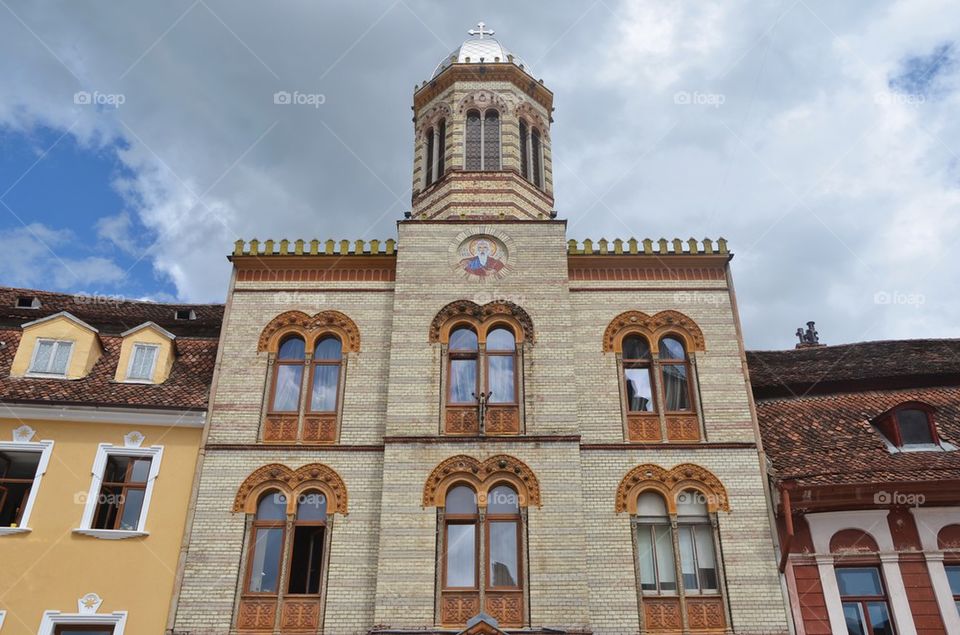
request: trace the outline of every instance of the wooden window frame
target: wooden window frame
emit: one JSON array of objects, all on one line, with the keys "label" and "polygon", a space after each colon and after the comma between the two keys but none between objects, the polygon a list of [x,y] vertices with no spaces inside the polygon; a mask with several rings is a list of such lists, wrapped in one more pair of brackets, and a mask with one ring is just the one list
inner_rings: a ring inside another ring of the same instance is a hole
[{"label": "wooden window frame", "polygon": [[[306,366],[307,364],[307,340],[302,334],[296,333],[285,336],[279,343],[277,350],[277,356],[274,361],[268,399],[268,414],[273,415],[298,415],[302,407],[304,394],[303,383],[304,375],[308,374]],[[300,386],[298,392],[297,407],[293,410],[275,410],[275,403],[277,395],[279,369],[283,366],[297,366],[301,366],[303,371],[300,378]],[[285,342],[295,338],[300,339],[304,344],[304,357],[298,360],[294,359],[280,359],[279,352]]]},{"label": "wooden window frame", "polygon": [[[513,514],[497,513],[498,514],[485,513],[483,519],[485,548],[484,553],[486,579],[484,588],[488,592],[522,592],[524,588],[522,582],[524,578],[522,531],[523,520],[519,505],[519,494],[514,489],[514,494],[518,499],[517,512]],[[517,586],[493,586],[492,581],[492,564],[490,540],[491,533],[490,524],[497,522],[514,522],[517,535],[516,539],[517,557]],[[501,485],[507,484],[498,483],[490,486],[490,491]]]},{"label": "wooden window frame", "polygon": [[[708,516],[678,516],[676,527],[677,543],[679,547],[679,533],[681,527],[689,527],[692,543],[693,557],[698,586],[697,590],[690,590],[683,585],[684,593],[689,596],[702,596],[706,597],[720,595],[718,555],[715,545],[716,541],[714,528]],[[717,576],[717,588],[711,589],[704,589],[704,584],[701,577],[697,547],[696,527],[706,527],[709,531],[711,538],[711,550],[714,555],[714,570]],[[679,575],[682,575],[682,555],[678,552],[676,557],[681,570]]]},{"label": "wooden window frame", "polygon": [[[476,407],[478,403],[478,396],[481,390],[481,376],[482,372],[480,348],[480,333],[474,325],[463,323],[465,324],[455,324],[449,331],[450,336],[459,330],[464,329],[472,331],[477,339],[477,347],[473,349],[455,349],[447,348],[447,373],[446,406],[451,407]],[[458,402],[452,401],[453,383],[452,379],[453,375],[452,371],[453,361],[458,360],[473,360],[475,364],[475,383],[472,401],[464,402]]]},{"label": "wooden window frame", "polygon": [[[93,476],[85,505],[80,527],[72,530],[76,533],[107,539],[121,539],[145,536],[149,535],[146,528],[155,483],[159,473],[162,461],[164,446],[160,445],[145,447],[131,447],[102,443],[98,447],[91,472]],[[147,479],[145,492],[137,529],[133,530],[110,530],[93,528],[95,513],[108,458],[115,455],[133,458],[151,458],[150,470]]]},{"label": "wooden window frame", "polygon": [[[283,593],[284,597],[303,598],[318,598],[322,596],[325,584],[325,580],[327,553],[327,541],[328,524],[326,520],[299,520],[299,507],[302,501],[298,500],[296,510],[290,528],[290,544],[285,556],[286,560],[280,564],[286,565],[286,573],[283,588],[287,590]],[[320,583],[316,593],[294,593],[290,591],[290,578],[292,574],[292,569],[290,565],[293,561],[296,532],[297,527],[323,527],[322,548],[320,569]],[[318,490],[309,490],[304,492],[299,496],[310,495],[323,495],[328,507],[329,501],[324,493]],[[281,558],[285,558],[282,552]]]},{"label": "wooden window frame", "polygon": [[[133,457],[118,452],[108,455],[106,465],[108,466],[111,458],[126,458],[127,462],[123,481],[106,481],[101,478],[100,487],[91,525],[91,529],[119,531],[140,531],[139,515],[136,529],[123,529],[119,526],[125,510],[128,490],[137,490],[145,492],[141,508],[141,515],[143,511],[143,505],[147,502],[146,492],[150,479],[150,475],[152,468],[152,457]],[[104,527],[97,527],[93,526],[100,514],[102,507],[107,504],[104,501],[105,491],[109,488],[119,488],[121,500],[113,519],[112,526]],[[145,461],[149,463],[147,478],[141,484],[130,481],[134,466],[139,461]]]},{"label": "wooden window frame", "polygon": [[53,444],[52,440],[40,442],[17,442],[0,444],[0,455],[9,452],[17,452],[37,454],[37,465],[32,478],[9,478],[0,473],[0,507],[4,504],[9,493],[6,484],[24,484],[29,483],[29,488],[25,492],[21,501],[16,517],[11,525],[0,526],[0,535],[29,531],[28,523],[30,514],[43,474],[45,474]]},{"label": "wooden window frame", "polygon": [[[466,483],[454,483],[446,490],[447,497],[451,491],[459,487],[467,487],[473,492],[475,504],[477,511],[473,514],[450,514],[445,512],[443,520],[444,524],[443,530],[444,548],[442,555],[441,586],[443,591],[458,592],[480,592],[480,557],[481,517],[478,493],[475,488]],[[472,525],[474,529],[474,582],[472,587],[450,587],[447,582],[448,564],[449,529],[450,525]],[[444,503],[444,512],[446,509],[446,497]]]},{"label": "wooden window frame", "polygon": [[[303,409],[305,414],[318,414],[335,415],[339,413],[341,397],[340,393],[343,373],[343,366],[344,346],[340,337],[333,333],[325,333],[320,335],[315,339],[314,350],[310,357],[310,365],[305,403]],[[314,382],[317,366],[337,366],[337,381],[335,389],[335,401],[333,410],[312,410],[312,400],[314,388]],[[329,359],[317,360],[316,355],[316,349],[319,343],[330,338],[336,339],[340,346],[340,356],[336,359]]]},{"label": "wooden window frame", "polygon": [[[659,366],[657,379],[664,397],[663,410],[664,414],[692,414],[696,412],[693,385],[693,378],[689,354],[686,343],[683,337],[668,333],[661,336],[658,341],[657,352],[655,356]],[[665,366],[684,366],[687,388],[687,399],[689,407],[683,410],[668,410],[666,402],[666,383],[663,376]],[[661,355],[662,348],[661,344],[664,339],[672,339],[678,342],[683,348],[684,356],[682,360],[666,359]]]},{"label": "wooden window frame", "polygon": [[[287,539],[287,527],[289,519],[287,513],[283,520],[259,520],[255,511],[251,525],[249,543],[247,547],[247,566],[244,578],[242,595],[250,597],[279,597],[285,582],[282,572],[285,561],[285,547]],[[252,580],[254,559],[257,543],[257,534],[259,529],[277,529],[281,529],[281,547],[279,552],[277,588],[275,592],[251,591],[250,586]],[[264,497],[272,495],[281,495],[287,497],[286,493],[276,489],[270,489],[262,493],[258,498],[257,507]]]},{"label": "wooden window frame", "polygon": [[[621,367],[620,378],[625,404],[625,410],[628,415],[643,415],[656,416],[660,411],[658,383],[655,376],[654,357],[650,342],[645,335],[638,333],[628,333],[621,339]],[[650,381],[652,410],[631,410],[628,386],[626,378],[626,370],[631,369],[642,368],[647,370]],[[637,359],[623,357],[622,342],[631,337],[638,337],[647,343],[647,348],[650,353],[650,357]]]},{"label": "wooden window frame", "polygon": [[656,527],[666,527],[671,539],[671,545],[673,545],[673,530],[669,516],[661,517],[656,517],[656,520],[649,520],[635,516],[633,524],[637,543],[639,542],[639,532],[643,529],[649,531],[653,554],[653,562],[657,588],[653,590],[642,588],[643,582],[639,577],[639,553],[634,557],[638,568],[638,588],[642,595],[650,597],[679,597],[679,585],[676,579],[677,559],[676,552],[673,557],[675,584],[676,589],[672,590],[661,589],[660,563],[657,555],[656,532]]},{"label": "wooden window frame", "polygon": [[882,569],[878,564],[851,564],[835,566],[835,574],[845,569],[872,569],[877,573],[882,593],[880,596],[845,596],[839,593],[839,579],[838,583],[838,592],[840,599],[841,611],[844,604],[851,603],[859,604],[862,617],[864,618],[867,631],[867,635],[875,635],[867,607],[867,603],[877,603],[882,601],[885,606],[890,625],[896,633],[896,621],[891,608],[889,594]]},{"label": "wooden window frame", "polygon": [[[490,357],[513,357],[513,391],[512,400],[508,402],[488,401],[488,406],[501,407],[519,406],[519,375],[518,371],[519,359],[517,336],[514,326],[504,323],[494,322],[484,327],[484,343],[479,355],[482,359],[483,382],[482,387],[488,392],[490,388]],[[514,339],[514,346],[512,351],[489,350],[486,344],[487,338],[491,332],[499,329],[508,330]]]}]

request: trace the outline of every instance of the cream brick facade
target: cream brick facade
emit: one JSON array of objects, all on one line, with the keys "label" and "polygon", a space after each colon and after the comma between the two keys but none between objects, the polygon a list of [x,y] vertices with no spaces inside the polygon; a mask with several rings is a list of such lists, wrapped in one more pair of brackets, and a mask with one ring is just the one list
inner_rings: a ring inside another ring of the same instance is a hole
[{"label": "cream brick facade", "polygon": [[[618,485],[631,469],[647,463],[666,469],[689,462],[710,471],[725,487],[730,509],[715,514],[723,567],[725,626],[716,633],[785,633],[789,629],[778,576],[736,311],[729,284],[728,253],[707,243],[673,250],[585,248],[568,244],[565,221],[549,220],[542,205],[552,201],[552,176],[540,200],[523,208],[529,185],[513,172],[518,160],[504,116],[503,166],[511,191],[491,196],[522,208],[504,218],[483,195],[465,193],[490,175],[462,171],[462,129],[453,106],[446,147],[449,172],[433,189],[451,188],[436,198],[456,199],[455,211],[429,221],[436,202],[422,188],[421,121],[439,102],[455,105],[480,89],[531,102],[545,122],[551,113],[519,84],[460,78],[448,87],[419,89],[413,219],[398,223],[398,249],[378,247],[328,254],[240,245],[234,255],[235,272],[223,328],[219,365],[189,547],[171,622],[172,632],[195,635],[236,633],[250,514],[234,511],[234,499],[246,478],[264,465],[279,463],[292,469],[319,462],[340,474],[348,493],[348,514],[333,514],[322,624],[311,632],[342,634],[404,631],[457,632],[440,624],[437,605],[438,508],[423,505],[424,486],[437,464],[459,454],[482,460],[502,453],[522,461],[539,480],[541,502],[526,509],[524,632],[636,634],[642,627],[629,514],[614,511]],[[522,352],[523,417],[519,436],[443,435],[443,344],[430,341],[431,322],[445,306],[457,301],[513,303],[528,314],[535,333]],[[648,315],[670,310],[684,314],[702,330],[704,347],[694,355],[704,437],[693,443],[638,443],[625,440],[617,355],[603,350],[604,329],[623,311],[640,311]],[[271,381],[271,353],[258,350],[258,338],[271,321],[287,311],[341,312],[357,325],[360,351],[347,353],[339,437],[330,445],[263,442],[264,399]],[[509,268],[503,276],[469,277],[458,268],[457,250],[465,237],[492,236],[508,250]],[[437,83],[463,65],[454,64],[433,80]]]}]

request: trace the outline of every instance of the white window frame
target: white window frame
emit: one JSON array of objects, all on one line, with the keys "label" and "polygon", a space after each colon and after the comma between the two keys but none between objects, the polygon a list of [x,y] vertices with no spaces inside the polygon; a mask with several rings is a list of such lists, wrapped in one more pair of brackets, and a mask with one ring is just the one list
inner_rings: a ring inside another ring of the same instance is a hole
[{"label": "white window frame", "polygon": [[[91,485],[86,500],[80,527],[76,528],[72,532],[102,539],[121,539],[148,536],[146,529],[146,522],[156,478],[159,472],[164,446],[153,446],[146,448],[137,448],[101,443],[98,448],[92,469]],[[138,523],[137,530],[101,529],[92,528],[107,461],[110,456],[119,456],[151,459],[151,465],[146,484],[144,498]]]},{"label": "white window frame", "polygon": [[[51,439],[35,442],[0,442],[0,451],[40,453],[40,460],[37,466],[32,486],[20,520],[20,527],[0,527],[0,536],[18,534],[30,532],[29,521],[30,515],[41,485],[42,478],[47,469],[54,443]],[[0,625],[2,625],[2,619],[0,619]]]},{"label": "white window frame", "polygon": [[[125,382],[132,383],[147,383],[152,384],[158,358],[160,346],[156,344],[140,342],[134,342],[129,357],[125,378]],[[137,347],[149,348],[154,350],[154,355],[147,378],[136,378],[131,376],[134,365],[136,352]]]},{"label": "white window frame", "polygon": [[6,610],[0,610],[0,628],[2,628],[5,618],[6,614]]},{"label": "white window frame", "polygon": [[53,635],[57,626],[102,626],[112,627],[115,635],[124,635],[127,611],[118,611],[107,614],[66,614],[59,611],[48,610],[43,613],[42,619],[37,635]]},{"label": "white window frame", "polygon": [[[65,378],[68,376],[70,364],[74,350],[75,341],[50,338],[37,338],[34,343],[29,367],[26,376],[30,377],[49,378]],[[65,368],[63,373],[54,373],[34,370],[37,356],[39,351],[39,344],[43,342],[50,342],[55,344],[54,352],[51,355],[51,361],[55,356],[57,345],[61,345],[66,344],[70,346]]]}]

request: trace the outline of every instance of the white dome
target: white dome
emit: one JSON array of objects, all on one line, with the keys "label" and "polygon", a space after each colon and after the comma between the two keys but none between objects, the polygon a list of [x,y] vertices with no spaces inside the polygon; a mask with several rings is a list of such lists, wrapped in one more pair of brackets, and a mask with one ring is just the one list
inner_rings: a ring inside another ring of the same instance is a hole
[{"label": "white dome", "polygon": [[484,31],[482,22],[480,26],[480,31],[470,30],[472,37],[466,41],[442,60],[437,66],[434,72],[434,78],[453,63],[487,64],[511,62],[531,74],[530,70],[520,58],[514,55],[496,39],[488,35],[493,35],[493,31]]}]

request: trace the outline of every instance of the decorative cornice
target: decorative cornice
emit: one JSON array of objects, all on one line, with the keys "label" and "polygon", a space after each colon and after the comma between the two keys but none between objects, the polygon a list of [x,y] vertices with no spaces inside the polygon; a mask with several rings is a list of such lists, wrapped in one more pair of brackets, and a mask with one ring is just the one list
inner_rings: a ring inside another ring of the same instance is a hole
[{"label": "decorative cornice", "polygon": [[446,459],[434,468],[427,480],[424,487],[422,503],[424,507],[443,506],[447,489],[454,483],[467,482],[475,487],[481,504],[485,506],[486,494],[492,486],[505,481],[512,483],[517,490],[520,500],[520,506],[541,505],[539,482],[535,474],[525,463],[514,457],[503,454],[490,457],[482,461],[466,455],[459,455]]},{"label": "decorative cornice", "polygon": [[324,492],[328,499],[328,510],[345,515],[348,513],[348,498],[347,489],[342,479],[336,471],[329,467],[320,463],[312,463],[293,470],[282,464],[268,464],[258,469],[245,479],[238,489],[232,510],[236,512],[254,513],[260,493],[266,490],[276,489],[285,494],[287,499],[288,514],[296,514],[297,497],[305,491],[316,488]]},{"label": "decorative cornice", "polygon": [[450,303],[442,308],[436,315],[431,324],[429,334],[429,341],[433,343],[440,342],[444,326],[458,317],[465,317],[482,323],[499,316],[508,316],[513,318],[523,330],[523,339],[529,342],[534,341],[534,330],[531,318],[522,308],[512,302],[504,301],[494,301],[481,306],[474,302],[467,300],[459,300]]},{"label": "decorative cornice", "polygon": [[675,513],[678,496],[688,489],[695,489],[704,495],[708,509],[712,512],[719,510],[730,512],[729,500],[724,486],[714,474],[705,468],[694,464],[685,463],[668,470],[654,464],[646,464],[635,467],[626,474],[618,486],[615,502],[615,513],[626,511],[632,514],[637,513],[637,497],[643,491],[649,489],[655,490],[663,495],[670,513]]},{"label": "decorative cornice", "polygon": [[672,241],[662,238],[655,242],[648,238],[641,241],[631,238],[627,240],[616,239],[611,242],[602,238],[595,242],[589,238],[579,242],[574,239],[568,240],[568,255],[617,255],[626,254],[635,255],[640,254],[647,255],[674,256],[691,255],[729,255],[727,240],[722,238],[716,241],[716,247],[713,240],[706,238],[699,242],[694,237],[685,241],[676,237]]},{"label": "decorative cornice", "polygon": [[324,256],[335,255],[343,257],[348,256],[352,257],[378,255],[396,255],[396,243],[395,239],[365,241],[361,240],[352,241],[346,240],[337,241],[330,239],[323,241],[315,239],[308,241],[301,239],[292,241],[285,239],[277,241],[270,239],[262,242],[257,239],[253,239],[249,241],[237,240],[232,256],[258,256],[262,257],[277,256]]},{"label": "decorative cornice", "polygon": [[418,111],[456,82],[486,82],[507,81],[512,83],[546,109],[548,113],[552,112],[553,100],[553,93],[543,85],[542,81],[537,80],[513,63],[505,62],[504,63],[474,64],[453,63],[431,80],[418,87],[414,95],[414,108]]},{"label": "decorative cornice", "polygon": [[605,353],[619,350],[619,342],[625,333],[634,332],[640,333],[647,337],[652,348],[656,349],[661,336],[670,333],[677,333],[683,336],[689,348],[695,350],[705,350],[705,339],[702,331],[694,321],[680,312],[666,309],[651,316],[639,311],[629,311],[622,313],[613,319],[605,330],[602,342],[602,349]]}]

